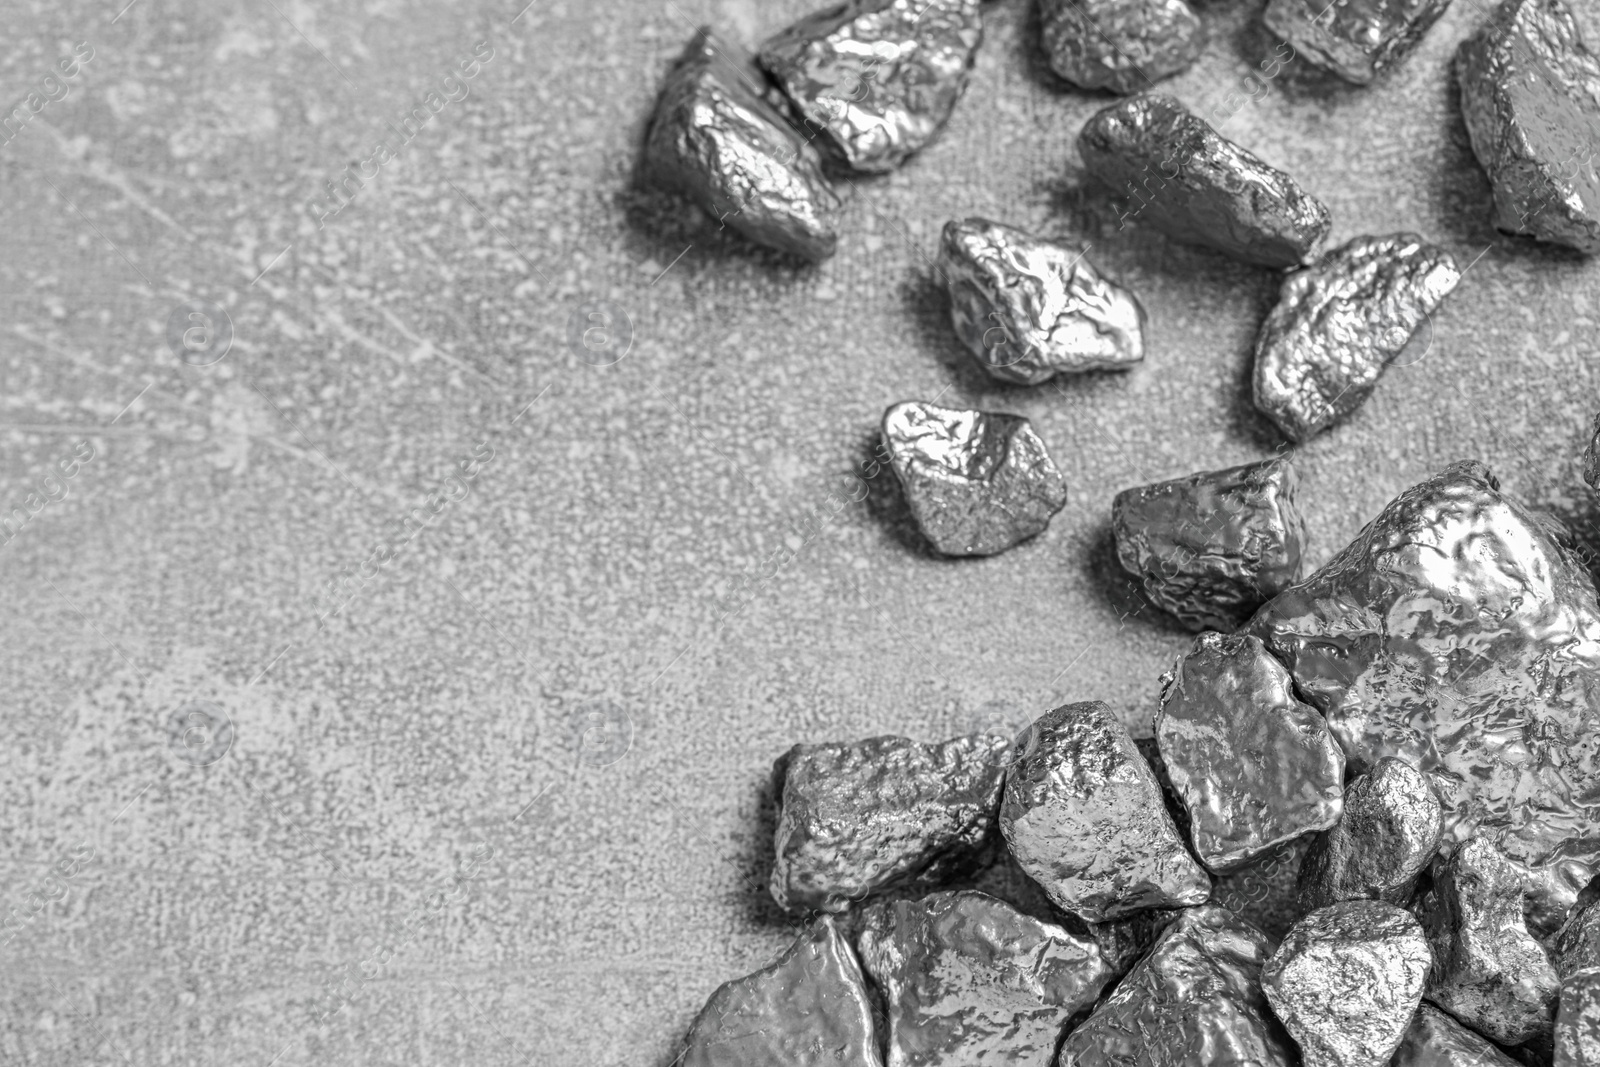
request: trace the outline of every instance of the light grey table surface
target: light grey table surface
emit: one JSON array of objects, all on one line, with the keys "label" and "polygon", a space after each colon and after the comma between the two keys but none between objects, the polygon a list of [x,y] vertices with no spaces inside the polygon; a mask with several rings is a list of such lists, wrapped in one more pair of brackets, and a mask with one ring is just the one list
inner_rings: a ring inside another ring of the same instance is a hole
[{"label": "light grey table surface", "polygon": [[[790,935],[763,892],[770,845],[760,806],[771,760],[792,743],[894,732],[929,738],[1098,698],[1146,733],[1163,672],[1188,638],[1137,609],[1110,556],[1106,516],[1119,488],[1269,455],[1279,441],[1247,399],[1251,340],[1275,293],[1274,277],[1118,224],[1108,196],[1085,187],[1072,140],[1105,101],[1045,75],[1025,0],[993,3],[970,89],[942,139],[899,172],[852,188],[837,257],[804,271],[752,252],[684,211],[629,192],[634,149],[665,68],[700,21],[751,44],[806,11],[806,0],[547,0],[452,4],[328,0],[71,0],[5,5],[0,89],[16,102],[41,85],[55,96],[4,146],[0,510],[31,515],[0,551],[5,595],[0,763],[0,1061],[28,1064],[664,1064],[712,988],[771,959]],[[1335,240],[1409,228],[1449,247],[1468,270],[1419,363],[1391,371],[1356,418],[1301,450],[1304,501],[1320,562],[1405,486],[1458,457],[1490,461],[1511,491],[1590,530],[1595,515],[1577,466],[1595,396],[1595,265],[1494,233],[1448,71],[1453,48],[1481,18],[1480,0],[1459,0],[1406,65],[1377,87],[1344,89],[1293,63],[1219,128],[1299,179],[1333,211]],[[1139,293],[1150,313],[1149,359],[1137,370],[1028,389],[997,387],[972,369],[954,339],[927,264],[943,221],[974,213],[1072,240]],[[906,537],[884,477],[854,481],[889,402],[933,398],[1029,415],[1071,481],[1069,504],[1037,541],[986,561],[936,561]],[[1211,2],[1207,54],[1166,88],[1200,110],[1220,109],[1273,43],[1256,27],[1260,3]],[[436,88],[482,40],[493,55],[338,215],[318,220],[310,202]],[[631,348],[611,366],[586,363],[567,342],[568,318],[586,298],[614,301],[631,320]],[[169,316],[192,300],[225,308],[234,340],[217,363],[185,365],[166,341]],[[198,701],[228,716],[232,747],[201,749],[171,722]],[[44,77],[82,41],[94,53],[60,91]]]}]

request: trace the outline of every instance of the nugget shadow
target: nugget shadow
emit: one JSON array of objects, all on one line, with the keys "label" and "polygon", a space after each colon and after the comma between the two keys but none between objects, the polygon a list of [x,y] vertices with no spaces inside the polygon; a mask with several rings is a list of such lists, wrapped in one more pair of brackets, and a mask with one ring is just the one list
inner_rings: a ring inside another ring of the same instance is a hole
[{"label": "nugget shadow", "polygon": [[[950,317],[950,301],[942,279],[933,271],[918,270],[901,285],[902,300],[910,314],[920,347],[931,353],[939,364],[947,369],[956,388],[965,396],[978,396],[989,392],[1028,388],[1009,385],[991,378],[978,364],[954,330]],[[926,399],[907,397],[903,399]]]},{"label": "nugget shadow", "polygon": [[771,895],[768,886],[774,862],[774,838],[777,826],[778,804],[781,795],[782,777],[787,765],[787,752],[775,762],[773,770],[754,784],[757,813],[753,834],[738,862],[737,869],[741,877],[741,901],[744,918],[758,927],[791,927],[796,920],[782,909]]}]

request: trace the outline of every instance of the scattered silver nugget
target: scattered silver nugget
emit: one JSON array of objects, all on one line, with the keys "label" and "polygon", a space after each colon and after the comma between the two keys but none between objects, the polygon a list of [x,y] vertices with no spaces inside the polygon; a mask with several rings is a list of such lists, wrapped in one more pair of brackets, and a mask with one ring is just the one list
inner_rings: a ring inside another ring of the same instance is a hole
[{"label": "scattered silver nugget", "polygon": [[870,894],[890,886],[909,883],[930,886],[981,863],[992,843],[1003,778],[1003,760],[996,752],[1006,743],[994,737],[966,736],[928,745],[895,735],[848,743],[799,744],[775,763],[774,780],[780,785],[771,894],[783,908],[842,912]]},{"label": "scattered silver nugget", "polygon": [[1056,1067],[1194,1067],[1202,1064],[1235,1067],[1287,1067],[1298,1062],[1291,1040],[1270,1010],[1260,984],[1261,969],[1273,949],[1268,936],[1220,906],[1204,906],[1186,910],[1165,931],[1150,951],[1083,1022],[1065,1036]]},{"label": "scattered silver nugget", "polygon": [[1326,0],[1270,0],[1263,15],[1267,27],[1294,46],[1297,56],[1358,86],[1371,83],[1380,73],[1403,60],[1450,5],[1451,0],[1341,0],[1331,3]]},{"label": "scattered silver nugget", "polygon": [[1189,67],[1205,49],[1206,35],[1201,18],[1185,0],[1039,0],[1043,45],[1052,71],[1085,89],[1106,89],[1121,94],[1133,94]]},{"label": "scattered silver nugget", "polygon": [[1301,910],[1309,912],[1346,899],[1379,899],[1402,907],[1409,902],[1418,877],[1437,852],[1443,827],[1441,805],[1430,779],[1401,758],[1385,757],[1349,785],[1344,792],[1343,811],[1336,825],[1316,837],[1300,869],[1298,894]]},{"label": "scattered silver nugget", "polygon": [[949,556],[985,556],[999,553],[1047,529],[1050,518],[1064,506],[1067,498],[1066,482],[1027,418],[1015,415],[939,407],[930,403],[907,401],[889,407],[882,420],[881,436],[915,522],[934,550]]},{"label": "scattered silver nugget", "polygon": [[1600,1067],[1600,970],[1586,969],[1567,976],[1561,984],[1558,1013],[1554,1033],[1554,1052],[1553,1067]]},{"label": "scattered silver nugget", "polygon": [[1092,1006],[1113,975],[1094,940],[1024,914],[1003,901],[976,891],[936,893],[920,900],[875,903],[863,914],[858,942],[862,964],[887,1000],[889,1030],[887,1063],[892,1067],[1049,1067],[1065,1025],[1076,1014]]},{"label": "scattered silver nugget", "polygon": [[1113,105],[1092,116],[1079,134],[1078,146],[1087,170],[1129,201],[1129,216],[1153,224],[1178,241],[1209,247],[1247,263],[1270,267],[1293,267],[1303,264],[1325,237],[1332,222],[1326,208],[1290,177],[1221,135],[1172,96],[1148,93]]},{"label": "scattered silver nugget", "polygon": [[1057,375],[1104,369],[1124,369],[1144,359],[1144,310],[1130,291],[1100,275],[1082,255],[1056,243],[1035,238],[1021,230],[980,218],[947,222],[942,235],[937,269],[947,284],[954,330],[982,367],[996,380],[1034,386]]},{"label": "scattered silver nugget", "polygon": [[719,986],[691,1025],[679,1063],[683,1067],[883,1067],[868,994],[856,956],[831,917],[825,916],[812,923],[777,961],[755,973]]},{"label": "scattered silver nugget", "polygon": [[1562,0],[1504,0],[1471,38],[1463,42],[1455,56],[1455,71],[1461,94],[1461,106],[1472,148],[1493,189],[1496,228],[1563,245],[1591,254],[1600,248],[1600,61],[1585,47],[1571,11]]},{"label": "scattered silver nugget", "polygon": [[944,126],[964,92],[983,30],[979,0],[848,0],[812,14],[764,43],[757,58],[805,121],[823,132],[828,147],[856,172],[879,173],[895,169],[932,140]]},{"label": "scattered silver nugget", "polygon": [[1431,959],[1428,942],[1415,918],[1403,909],[1381,901],[1356,900],[1341,902],[1313,912],[1298,921],[1262,969],[1261,982],[1270,1005],[1301,1048],[1303,1067],[1369,1067],[1386,1064],[1399,1046],[1421,998]]},{"label": "scattered silver nugget", "polygon": [[1193,630],[1231,631],[1244,624],[1260,606],[1300,578],[1307,533],[1295,501],[1297,475],[1288,460],[1269,460],[1124,490],[1114,498],[1111,525],[1122,569],[1139,578],[1146,597]]},{"label": "scattered silver nugget", "polygon": [[824,259],[835,252],[838,199],[821,173],[819,158],[808,142],[760,95],[761,75],[739,49],[704,27],[698,32],[665,81],[644,145],[644,173],[657,183],[692,200],[715,219],[757,243],[812,261]]},{"label": "scattered silver nugget", "polygon": [[1476,1031],[1507,1047],[1524,1044],[1549,1033],[1560,981],[1543,946],[1528,932],[1524,921],[1522,878],[1504,854],[1491,841],[1475,837],[1457,846],[1451,855],[1434,863],[1432,887],[1415,905],[1433,945],[1434,963],[1426,993],[1427,998]]},{"label": "scattered silver nugget", "polygon": [[1104,703],[1096,701],[1062,706],[1044,714],[1019,736],[1006,779],[1000,819],[1001,831],[1022,869],[1042,887],[1056,905],[1094,924],[1147,908],[1198,905],[1210,897],[1210,879],[1188,851],[1163,803],[1160,785],[1124,727]]},{"label": "scattered silver nugget", "polygon": [[1366,400],[1387,365],[1458,283],[1461,275],[1449,253],[1407,232],[1380,237],[1359,237],[1323,257],[1317,264],[1290,274],[1281,284],[1278,304],[1269,315],[1257,339],[1253,402],[1293,441],[1302,442],[1347,417]]},{"label": "scattered silver nugget", "polygon": [[1203,633],[1166,679],[1154,728],[1169,777],[1188,814],[1195,854],[1214,874],[1234,871],[1279,845],[1307,833],[1329,828],[1340,818],[1344,760],[1320,713],[1294,697],[1289,673],[1254,636]]},{"label": "scattered silver nugget", "polygon": [[1425,1002],[1419,1006],[1389,1067],[1521,1067],[1518,1063],[1484,1038],[1463,1026],[1446,1013]]}]

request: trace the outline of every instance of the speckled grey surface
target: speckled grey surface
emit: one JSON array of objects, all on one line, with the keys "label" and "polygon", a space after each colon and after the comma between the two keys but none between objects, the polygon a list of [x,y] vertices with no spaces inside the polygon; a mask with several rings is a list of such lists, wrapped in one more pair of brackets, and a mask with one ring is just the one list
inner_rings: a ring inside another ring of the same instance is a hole
[{"label": "speckled grey surface", "polygon": [[[1117,218],[1107,195],[1086,188],[1071,145],[1084,119],[1107,102],[1050,77],[1023,0],[993,2],[969,91],[942,139],[896,174],[850,186],[838,256],[816,268],[792,269],[629,187],[634,151],[661,75],[700,21],[753,45],[807,10],[808,0],[537,1],[466,4],[212,0],[6,3],[0,89],[18,101],[82,40],[95,55],[1,152],[0,513],[21,505],[83,440],[95,451],[1,550],[0,883],[11,918],[0,945],[0,1059],[28,1064],[176,1063],[665,1065],[712,989],[773,959],[792,935],[766,895],[770,761],[794,743],[895,732],[932,740],[1072,701],[1102,699],[1147,736],[1162,672],[1189,643],[1117,578],[1107,519],[1118,489],[1267,456],[1278,438],[1249,405],[1250,348],[1278,281]],[[1467,271],[1420,361],[1390,370],[1360,413],[1300,451],[1301,499],[1317,566],[1401,489],[1459,457],[1486,459],[1513,492],[1600,540],[1578,461],[1597,399],[1594,329],[1600,265],[1493,233],[1490,188],[1472,158],[1448,69],[1453,49],[1483,15],[1479,0],[1460,0],[1392,77],[1361,91],[1290,62],[1250,103],[1239,83],[1274,47],[1255,26],[1259,0],[1212,1],[1207,53],[1164,87],[1304,186],[1334,213],[1333,241],[1406,229],[1446,246]],[[1092,246],[1095,265],[1134,288],[1150,313],[1147,361],[1137,368],[1026,389],[995,385],[965,356],[929,267],[943,222],[972,214]],[[933,398],[1028,415],[1069,479],[1070,501],[1042,537],[991,560],[935,560],[913,540],[881,471],[864,493],[854,481],[889,402]],[[322,230],[305,206],[483,40],[495,56]],[[205,368],[180,363],[163,339],[170,313],[191,298],[225,305],[236,333],[227,357]],[[586,364],[567,344],[568,317],[587,299],[613,300],[632,318],[632,348],[611,366]],[[208,766],[177,758],[168,720],[190,701],[213,701],[233,722],[232,748]],[[443,485],[453,497],[409,542],[399,523]],[[627,751],[605,730],[630,721]]]}]

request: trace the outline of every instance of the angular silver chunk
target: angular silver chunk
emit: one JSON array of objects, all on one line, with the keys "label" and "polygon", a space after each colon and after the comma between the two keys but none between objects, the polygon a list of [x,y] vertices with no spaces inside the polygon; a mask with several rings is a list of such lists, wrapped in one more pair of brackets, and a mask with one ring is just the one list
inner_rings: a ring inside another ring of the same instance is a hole
[{"label": "angular silver chunk", "polygon": [[991,844],[1003,779],[1003,758],[997,758],[998,738],[962,736],[937,744],[923,744],[903,737],[883,736],[857,742],[796,745],[774,765],[774,780],[781,785],[775,842],[775,862],[769,885],[773,898],[784,908],[844,912],[854,902],[886,887],[908,883],[929,886],[981,863]]},{"label": "angular silver chunk", "polygon": [[1163,760],[1174,788],[1188,813],[1195,854],[1214,874],[1236,870],[1277,846],[1306,833],[1326,829],[1338,821],[1342,805],[1344,758],[1320,713],[1293,697],[1291,676],[1254,636],[1203,633],[1166,679],[1154,727]]},{"label": "angular silver chunk", "polygon": [[1422,37],[1449,7],[1450,0],[1303,0],[1270,0],[1263,17],[1270,30],[1294,45],[1297,55],[1349,82],[1362,85],[1371,83],[1379,73],[1399,63],[1419,42]]},{"label": "angular silver chunk", "polygon": [[1366,400],[1389,361],[1404,348],[1414,332],[1456,286],[1461,276],[1450,254],[1408,232],[1380,237],[1358,237],[1311,266],[1288,276],[1281,285],[1278,304],[1269,315],[1257,339],[1254,384],[1254,404],[1293,441],[1301,442],[1348,416]]},{"label": "angular silver chunk", "polygon": [[1149,93],[1113,105],[1092,116],[1078,136],[1078,146],[1087,170],[1117,192],[1130,198],[1130,216],[1146,220],[1179,241],[1210,247],[1245,262],[1270,267],[1300,266],[1325,236],[1331,224],[1327,209],[1290,177],[1222,136],[1173,97]]},{"label": "angular silver chunk", "polygon": [[1210,880],[1185,847],[1163,803],[1160,786],[1122,723],[1099,701],[1062,706],[1041,716],[1017,739],[1017,753],[1007,773],[999,825],[1022,870],[1042,886],[1056,905],[1093,924],[1148,908],[1203,904],[1210,894]]},{"label": "angular silver chunk", "polygon": [[1562,0],[1505,0],[1457,52],[1454,71],[1461,90],[1461,107],[1473,149],[1493,188],[1496,228],[1592,253],[1600,247],[1600,61],[1585,47],[1571,12]]},{"label": "angular silver chunk", "polygon": [[890,406],[882,421],[882,438],[914,519],[932,547],[945,555],[983,556],[996,554],[1042,532],[1067,500],[1066,483],[1028,419],[1015,415],[946,408],[914,400]]},{"label": "angular silver chunk", "polygon": [[1323,712],[1353,771],[1363,774],[1385,756],[1398,756],[1430,776],[1440,793],[1447,841],[1489,836],[1530,872],[1530,907],[1539,933],[1553,933],[1592,872],[1600,814],[1600,734],[1593,726],[1600,703],[1600,605],[1587,572],[1544,523],[1502,492],[1487,466],[1464,461],[1404,492],[1323,568],[1263,607],[1248,627],[1294,674],[1298,695]]},{"label": "angular silver chunk", "polygon": [[1301,867],[1298,891],[1301,910],[1309,912],[1346,899],[1376,899],[1403,906],[1409,902],[1417,879],[1437,851],[1443,829],[1442,810],[1438,796],[1428,777],[1400,758],[1386,756],[1345,789],[1342,814],[1336,826],[1316,837]]},{"label": "angular silver chunk", "polygon": [[1301,1048],[1303,1067],[1365,1067],[1386,1062],[1396,1050],[1419,1003],[1430,962],[1429,944],[1415,918],[1403,909],[1381,901],[1345,901],[1313,912],[1298,921],[1263,968],[1261,983],[1270,1005]]},{"label": "angular silver chunk", "polygon": [[1202,1064],[1259,1067],[1288,1067],[1296,1062],[1292,1043],[1270,1010],[1260,985],[1261,968],[1273,949],[1268,937],[1219,906],[1205,906],[1184,911],[1149,952],[1085,1021],[1065,1036],[1056,1067],[1191,1067]]},{"label": "angular silver chunk", "polygon": [[645,142],[643,172],[657,183],[696,202],[703,210],[760,244],[810,260],[822,260],[835,252],[839,201],[823,177],[815,151],[760,94],[760,76],[742,52],[704,27],[695,36],[664,83]]},{"label": "angular silver chunk", "polygon": [[1115,497],[1112,509],[1112,529],[1122,569],[1139,578],[1147,598],[1192,629],[1234,630],[1248,620],[1257,608],[1300,578],[1307,534],[1294,497],[1299,480],[1287,460],[1269,460],[1124,490]]},{"label": "angular silver chunk", "polygon": [[1585,901],[1580,898],[1580,905],[1576,906],[1559,932],[1554,945],[1554,962],[1558,973],[1563,977],[1587,969],[1600,969],[1600,900]]},{"label": "angular silver chunk", "polygon": [[1201,18],[1185,0],[1041,0],[1040,9],[1043,43],[1052,71],[1084,89],[1105,89],[1122,94],[1136,93],[1190,66],[1204,50],[1206,36]]},{"label": "angular silver chunk", "polygon": [[762,970],[719,986],[691,1025],[680,1067],[883,1067],[867,992],[857,959],[830,916],[815,921],[777,961]]},{"label": "angular silver chunk", "polygon": [[1451,1016],[1424,1002],[1419,1006],[1389,1067],[1521,1067],[1518,1063],[1491,1043],[1454,1020]]},{"label": "angular silver chunk", "polygon": [[764,43],[757,58],[807,122],[822,131],[834,152],[854,170],[871,173],[891,171],[931,141],[944,126],[964,92],[983,30],[978,0],[849,0],[814,13]]},{"label": "angular silver chunk", "polygon": [[941,240],[938,267],[947,284],[955,332],[992,378],[1022,385],[1040,384],[1056,375],[1103,369],[1125,369],[1143,359],[1144,310],[1130,291],[1102,277],[1081,255],[1015,228],[979,218],[947,222]]},{"label": "angular silver chunk", "polygon": [[1417,909],[1433,945],[1434,963],[1425,995],[1473,1029],[1503,1045],[1522,1045],[1549,1032],[1560,981],[1543,947],[1529,933],[1524,923],[1522,882],[1518,872],[1500,850],[1487,839],[1474,838],[1458,846],[1452,855],[1434,864],[1432,889],[1418,901]]},{"label": "angular silver chunk", "polygon": [[977,891],[936,893],[921,900],[876,903],[865,911],[858,942],[862,964],[887,999],[889,1030],[887,1063],[892,1067],[1049,1067],[1062,1031],[1072,1016],[1091,1006],[1113,975],[1094,941],[1024,914],[1002,901]]}]

